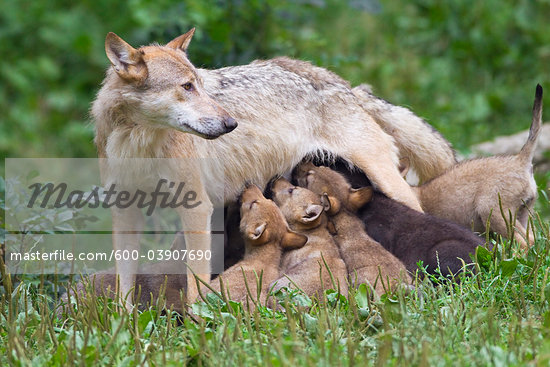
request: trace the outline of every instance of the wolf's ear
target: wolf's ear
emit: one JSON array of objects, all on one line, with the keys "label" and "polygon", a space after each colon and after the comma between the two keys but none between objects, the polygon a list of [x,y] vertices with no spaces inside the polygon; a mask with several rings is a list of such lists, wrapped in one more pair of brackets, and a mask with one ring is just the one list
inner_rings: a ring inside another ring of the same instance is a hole
[{"label": "wolf's ear", "polygon": [[134,48],[114,33],[111,32],[107,34],[105,42],[105,48],[106,54],[118,75],[125,80],[139,83],[144,81],[148,75],[148,71],[142,53]]},{"label": "wolf's ear", "polygon": [[330,216],[332,216],[336,214],[340,211],[341,207],[341,205],[340,201],[336,198],[332,196],[330,196],[326,193],[324,193],[321,197],[321,203],[323,204],[325,212]]},{"label": "wolf's ear", "polygon": [[351,188],[349,193],[348,200],[350,207],[351,211],[356,211],[362,207],[367,203],[371,201],[373,194],[372,187],[364,187],[359,189],[355,189]]},{"label": "wolf's ear", "polygon": [[195,28],[192,28],[192,29],[169,42],[166,46],[174,49],[178,49],[184,52],[186,52],[195,31]]},{"label": "wolf's ear", "polygon": [[261,244],[267,241],[260,241],[261,237],[265,237],[264,234],[267,235],[266,230],[266,223],[262,223],[251,230],[247,230],[246,236],[249,240],[253,242],[257,242],[257,244]]},{"label": "wolf's ear", "polygon": [[300,234],[289,229],[287,231],[283,236],[283,240],[282,238],[281,245],[282,249],[287,250],[297,249],[303,247],[306,243],[308,239],[307,236]]},{"label": "wolf's ear", "polygon": [[323,213],[323,209],[324,209],[322,205],[315,204],[311,204],[306,208],[305,212],[302,216],[300,221],[305,224],[310,223],[318,219],[321,214]]}]

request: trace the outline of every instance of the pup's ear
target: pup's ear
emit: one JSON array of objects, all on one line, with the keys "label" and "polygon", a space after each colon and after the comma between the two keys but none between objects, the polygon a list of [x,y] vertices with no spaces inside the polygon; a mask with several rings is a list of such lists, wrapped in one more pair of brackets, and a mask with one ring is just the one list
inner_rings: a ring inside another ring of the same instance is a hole
[{"label": "pup's ear", "polygon": [[189,45],[194,34],[196,28],[192,28],[192,29],[169,42],[166,46],[174,49],[178,49],[184,52],[186,52]]},{"label": "pup's ear", "polygon": [[318,219],[321,214],[322,214],[323,210],[324,209],[322,205],[315,204],[311,204],[306,208],[305,213],[301,218],[301,222],[304,223],[310,223]]},{"label": "pup's ear", "polygon": [[371,201],[373,194],[372,187],[364,187],[359,189],[355,189],[351,188],[349,193],[348,200],[350,207],[351,211],[356,211],[367,203]]},{"label": "pup's ear", "polygon": [[285,233],[281,242],[281,245],[282,249],[287,250],[297,249],[303,247],[306,243],[308,239],[307,236],[300,234],[289,229],[288,228],[286,233]]},{"label": "pup's ear", "polygon": [[399,164],[399,170],[402,177],[405,178],[410,168],[410,161],[408,157],[404,157],[400,159]]},{"label": "pup's ear", "polygon": [[[247,230],[246,237],[253,242],[259,242],[259,241],[264,235],[265,233],[267,236],[266,229],[266,223],[262,223],[251,230]],[[262,241],[260,242],[264,242],[266,241]]]},{"label": "pup's ear", "polygon": [[107,34],[105,42],[105,48],[106,54],[118,75],[127,81],[141,83],[148,77],[148,71],[142,53],[134,48],[114,33],[112,32]]},{"label": "pup's ear", "polygon": [[336,198],[332,196],[330,196],[326,193],[324,193],[321,197],[321,202],[323,205],[325,212],[330,216],[337,214],[340,210],[341,209],[341,205],[340,201]]}]

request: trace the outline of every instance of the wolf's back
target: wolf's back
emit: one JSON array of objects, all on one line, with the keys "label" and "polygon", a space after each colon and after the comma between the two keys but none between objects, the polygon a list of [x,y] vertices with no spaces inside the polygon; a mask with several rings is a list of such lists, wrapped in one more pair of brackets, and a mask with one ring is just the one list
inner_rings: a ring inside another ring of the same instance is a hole
[{"label": "wolf's back", "polygon": [[437,130],[406,108],[394,105],[372,94],[369,85],[362,84],[352,89],[360,104],[388,134],[394,138],[401,158],[408,158],[411,166],[419,177],[420,182],[424,182],[441,174],[456,163],[455,153],[450,144]]}]

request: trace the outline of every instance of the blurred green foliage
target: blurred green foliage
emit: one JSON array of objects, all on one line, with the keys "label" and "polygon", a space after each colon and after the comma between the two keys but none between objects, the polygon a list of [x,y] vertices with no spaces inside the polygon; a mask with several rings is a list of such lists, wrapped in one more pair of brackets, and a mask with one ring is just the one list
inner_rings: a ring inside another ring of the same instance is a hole
[{"label": "blurred green foliage", "polygon": [[550,1],[454,0],[377,1],[373,0],[303,0],[291,1],[269,0],[137,0],[123,1],[101,0],[67,1],[3,0],[0,16],[0,119],[0,151],[3,157],[94,157],[93,127],[89,122],[87,111],[99,87],[108,63],[104,53],[104,37],[108,31],[114,31],[134,46],[157,42],[164,43],[194,26],[198,29],[190,48],[190,59],[198,66],[211,68],[246,63],[254,59],[286,55],[308,60],[333,70],[354,84],[365,82],[372,84],[376,93],[394,103],[407,106],[433,124],[460,150],[498,134],[510,133],[528,128],[534,89],[537,82],[550,87],[550,34],[548,27]]}]

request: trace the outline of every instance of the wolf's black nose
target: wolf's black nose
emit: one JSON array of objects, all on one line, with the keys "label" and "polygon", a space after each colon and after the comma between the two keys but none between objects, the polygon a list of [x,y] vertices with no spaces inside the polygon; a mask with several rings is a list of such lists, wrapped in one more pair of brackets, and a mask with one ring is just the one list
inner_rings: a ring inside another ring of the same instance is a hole
[{"label": "wolf's black nose", "polygon": [[228,133],[234,130],[238,125],[236,121],[236,120],[231,117],[229,117],[224,120],[224,125]]}]

